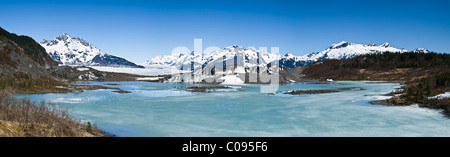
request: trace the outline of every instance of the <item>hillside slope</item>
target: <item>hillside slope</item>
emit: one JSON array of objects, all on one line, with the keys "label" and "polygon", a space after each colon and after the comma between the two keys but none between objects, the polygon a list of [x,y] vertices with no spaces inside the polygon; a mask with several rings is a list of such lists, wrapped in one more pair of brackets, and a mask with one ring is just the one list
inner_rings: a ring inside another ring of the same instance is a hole
[{"label": "hillside slope", "polygon": [[325,79],[342,80],[398,80],[405,81],[406,85],[399,92],[389,93],[394,96],[391,99],[371,102],[375,104],[396,105],[404,105],[419,104],[420,106],[437,109],[443,109],[445,113],[450,115],[450,98],[432,99],[430,97],[450,91],[450,54],[426,53],[406,52],[404,53],[389,53],[365,55],[346,60],[325,60],[308,66],[301,69],[301,73],[308,79],[327,80]]},{"label": "hillside slope", "polygon": [[346,60],[324,60],[302,68],[302,72],[305,76],[305,78],[312,79],[326,80],[328,78],[336,80],[406,80],[406,81],[419,79],[430,75],[434,75],[448,70],[448,66],[450,65],[450,54],[424,53],[409,52],[401,53],[391,53],[387,52],[380,54],[372,54],[360,56]]},{"label": "hillside slope", "polygon": [[[24,93],[42,93],[47,91],[62,90],[55,87],[67,85],[64,83],[59,81],[49,73],[48,69],[53,66],[57,66],[57,63],[52,60],[51,58],[42,47],[29,37],[25,36],[18,36],[1,29],[0,42],[0,89],[7,89],[11,92]],[[17,40],[22,44],[18,44],[9,38]]]},{"label": "hillside slope", "polygon": [[23,36],[23,35],[19,36],[13,33],[9,33],[9,32],[0,27],[0,36],[2,36],[12,41],[17,44],[17,46],[21,48],[26,53],[23,53],[36,62],[41,66],[45,68],[47,68],[58,65],[58,63],[51,58],[47,53],[46,50],[35,41],[31,38],[27,36]]},{"label": "hillside slope", "polygon": [[[68,92],[71,90],[60,88],[68,85],[52,77],[48,69],[55,65],[53,60],[48,60],[49,56],[42,47],[29,37],[12,34],[1,29],[0,40],[0,137],[55,137],[80,136],[85,137],[100,136],[104,136],[102,131],[90,125],[90,123],[82,124],[76,119],[72,118],[68,113],[68,111],[54,105],[45,103],[34,103],[28,100],[19,100],[9,95],[12,93],[30,93],[61,92]],[[14,40],[18,41],[20,44],[16,43]]]}]

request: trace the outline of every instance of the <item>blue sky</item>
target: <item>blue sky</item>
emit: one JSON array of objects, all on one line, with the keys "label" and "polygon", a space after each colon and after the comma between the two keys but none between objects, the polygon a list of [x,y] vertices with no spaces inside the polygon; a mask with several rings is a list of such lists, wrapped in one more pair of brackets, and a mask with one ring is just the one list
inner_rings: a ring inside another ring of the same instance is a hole
[{"label": "blue sky", "polygon": [[107,53],[124,57],[137,63],[142,63],[154,56],[171,54],[172,49],[178,46],[185,46],[193,50],[194,38],[203,38],[203,48],[211,46],[223,47],[234,45],[260,47],[280,47],[280,53],[291,53],[295,55],[302,55],[312,52],[322,51],[332,44],[342,41],[365,44],[375,43],[380,44],[387,42],[398,48],[405,48],[409,50],[422,47],[438,52],[450,52],[450,1],[446,0],[406,1],[391,1],[387,0],[367,1],[329,1],[321,0],[309,1],[261,0],[257,1],[253,0],[196,0],[188,1],[166,0],[148,1],[128,0],[124,1],[112,0],[71,1],[59,0],[22,1],[18,0],[1,0],[0,5],[0,27],[14,33],[28,35],[38,41],[45,39],[52,39],[62,33],[67,33],[74,37],[81,37]]}]

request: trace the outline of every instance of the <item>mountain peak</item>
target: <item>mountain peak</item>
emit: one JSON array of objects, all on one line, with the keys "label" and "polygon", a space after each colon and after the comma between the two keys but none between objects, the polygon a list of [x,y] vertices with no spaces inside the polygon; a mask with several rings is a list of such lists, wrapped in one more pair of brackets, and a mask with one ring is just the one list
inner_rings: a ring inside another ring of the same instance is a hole
[{"label": "mountain peak", "polygon": [[427,49],[423,48],[418,48],[412,52],[421,53],[427,53],[431,52]]},{"label": "mountain peak", "polygon": [[46,50],[52,58],[60,64],[65,65],[74,65],[97,66],[119,66],[136,67],[140,67],[133,63],[122,58],[115,56],[106,54],[102,51],[81,38],[75,37],[73,38],[66,33],[62,33],[51,41],[46,40],[42,40],[40,43]]},{"label": "mountain peak", "polygon": [[71,36],[70,35],[66,33],[63,33],[58,36],[59,37],[66,37],[71,38]]},{"label": "mountain peak", "polygon": [[347,43],[349,42],[343,41],[337,44],[333,44],[330,48],[332,49],[336,49],[346,47],[351,44]]},{"label": "mountain peak", "polygon": [[66,33],[62,33],[62,34],[58,36],[66,36],[71,37]]},{"label": "mountain peak", "polygon": [[59,40],[65,41],[71,39],[73,38],[66,33],[63,33],[61,34],[57,37],[54,39]]},{"label": "mountain peak", "polygon": [[59,40],[60,41],[64,43],[75,42],[76,42],[80,43],[85,46],[93,46],[90,43],[81,38],[77,37],[72,37],[68,34],[66,33],[62,33],[53,40],[52,41],[42,40],[41,43],[52,42],[51,46],[52,45],[57,44]]},{"label": "mountain peak", "polygon": [[229,46],[224,49],[243,49],[243,47],[242,46],[234,45],[233,46]]},{"label": "mountain peak", "polygon": [[385,44],[380,45],[380,47],[385,47],[385,48],[389,47],[393,47],[387,42],[383,43]]}]

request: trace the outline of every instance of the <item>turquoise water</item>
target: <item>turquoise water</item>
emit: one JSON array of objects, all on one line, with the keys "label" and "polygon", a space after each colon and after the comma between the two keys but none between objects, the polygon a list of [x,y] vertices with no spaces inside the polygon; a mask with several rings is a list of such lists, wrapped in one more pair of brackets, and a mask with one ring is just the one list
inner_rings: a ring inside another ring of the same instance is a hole
[{"label": "turquoise water", "polygon": [[[295,84],[281,85],[278,94],[268,94],[260,93],[260,85],[237,85],[230,89],[223,89],[206,93],[193,93],[186,91],[185,86],[193,85],[141,82],[84,82],[90,84],[101,85],[112,83],[121,84],[116,86],[104,85],[111,87],[116,87],[133,92],[127,94],[115,93],[110,90],[98,90],[86,91],[81,93],[51,94],[15,95],[20,98],[26,98],[36,101],[51,101],[71,109],[73,115],[84,122],[89,121],[95,123],[107,132],[120,136],[228,136],[250,136],[254,137],[267,136],[281,136],[285,137],[302,136],[450,136],[450,119],[444,116],[440,111],[413,106],[392,106],[370,105],[368,101],[383,98],[382,94],[392,91],[401,85],[395,83],[387,84],[370,84],[359,81],[344,81],[331,84]],[[309,95],[290,95],[280,94],[284,91],[294,90],[327,89],[345,88],[346,87],[360,87],[365,90]]]}]

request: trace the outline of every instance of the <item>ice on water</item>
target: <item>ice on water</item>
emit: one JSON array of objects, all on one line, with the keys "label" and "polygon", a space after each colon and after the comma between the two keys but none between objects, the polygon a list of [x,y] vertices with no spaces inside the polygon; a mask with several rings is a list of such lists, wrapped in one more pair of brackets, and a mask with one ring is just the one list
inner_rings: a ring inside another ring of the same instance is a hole
[{"label": "ice on water", "polygon": [[[339,81],[329,84],[293,84],[281,85],[277,94],[260,93],[259,85],[241,85],[229,90],[219,90],[206,93],[194,93],[186,91],[187,84],[179,84],[140,82],[113,82],[121,85],[114,86],[132,92],[127,94],[115,93],[110,90],[101,90],[87,91],[80,93],[54,94],[16,95],[20,98],[29,98],[35,101],[52,101],[72,109],[75,117],[85,121],[95,122],[107,132],[122,136],[289,136],[429,136],[450,136],[450,119],[444,116],[440,111],[417,107],[417,105],[407,106],[390,106],[370,105],[367,101],[385,98],[380,96],[401,86],[395,83],[371,84],[361,81]],[[290,96],[281,93],[292,90],[333,89],[358,86],[365,90],[349,91],[321,94]],[[90,82],[93,84],[104,85],[106,82]]]}]

